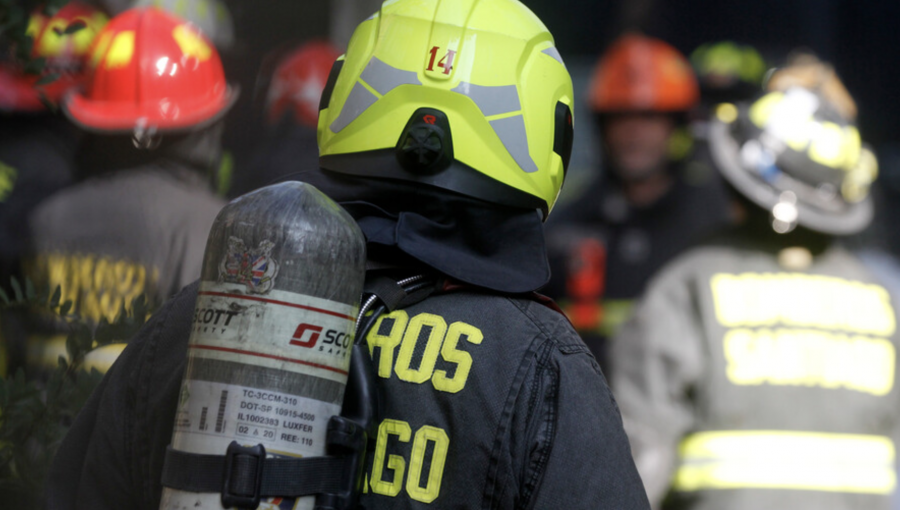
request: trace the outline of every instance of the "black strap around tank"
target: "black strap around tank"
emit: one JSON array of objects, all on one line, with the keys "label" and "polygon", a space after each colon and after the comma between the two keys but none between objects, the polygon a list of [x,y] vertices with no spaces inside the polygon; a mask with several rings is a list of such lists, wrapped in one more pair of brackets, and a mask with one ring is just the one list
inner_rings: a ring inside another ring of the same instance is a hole
[{"label": "black strap around tank", "polygon": [[227,474],[230,481],[225,488],[232,494],[246,496],[258,495],[264,497],[298,497],[339,491],[343,480],[347,475],[348,467],[346,459],[341,457],[269,458],[262,459],[262,476],[258,493],[256,487],[260,459],[251,455],[235,455],[230,466],[230,473],[225,473],[228,466],[228,456],[197,454],[174,450],[171,446],[167,448],[162,475],[162,485],[177,490],[202,493],[222,493]]}]

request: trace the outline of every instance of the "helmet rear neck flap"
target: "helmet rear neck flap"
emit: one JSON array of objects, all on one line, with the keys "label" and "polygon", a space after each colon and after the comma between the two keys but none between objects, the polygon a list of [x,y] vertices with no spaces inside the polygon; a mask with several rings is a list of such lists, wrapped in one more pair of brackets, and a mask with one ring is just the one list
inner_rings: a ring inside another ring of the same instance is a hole
[{"label": "helmet rear neck flap", "polygon": [[545,217],[553,205],[561,187],[572,144],[572,82],[547,29],[525,6],[510,0],[437,0],[430,2],[389,2],[356,30],[345,57],[338,61],[323,95],[318,128],[321,167],[331,171],[367,177],[394,179],[433,186],[503,206],[542,210]]}]

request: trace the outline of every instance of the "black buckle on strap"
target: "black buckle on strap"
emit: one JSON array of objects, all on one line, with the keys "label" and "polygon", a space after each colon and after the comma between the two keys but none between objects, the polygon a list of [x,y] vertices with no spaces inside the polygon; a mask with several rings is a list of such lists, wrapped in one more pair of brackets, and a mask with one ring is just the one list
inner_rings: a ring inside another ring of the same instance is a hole
[{"label": "black buckle on strap", "polygon": [[264,462],[266,458],[266,452],[264,447],[261,443],[251,447],[243,447],[236,441],[231,441],[225,456],[221,501],[224,508],[234,508],[255,509],[260,505]]}]

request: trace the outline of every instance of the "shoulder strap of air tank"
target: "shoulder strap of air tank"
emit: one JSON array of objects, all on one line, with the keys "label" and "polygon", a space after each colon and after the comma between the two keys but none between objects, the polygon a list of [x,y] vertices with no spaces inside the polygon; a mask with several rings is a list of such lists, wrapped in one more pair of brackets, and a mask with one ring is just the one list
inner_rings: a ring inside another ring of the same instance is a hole
[{"label": "shoulder strap of air tank", "polygon": [[389,312],[401,308],[405,308],[422,301],[440,289],[446,279],[434,275],[422,274],[401,278],[384,275],[374,275],[366,280],[363,292],[364,296],[376,296]]}]

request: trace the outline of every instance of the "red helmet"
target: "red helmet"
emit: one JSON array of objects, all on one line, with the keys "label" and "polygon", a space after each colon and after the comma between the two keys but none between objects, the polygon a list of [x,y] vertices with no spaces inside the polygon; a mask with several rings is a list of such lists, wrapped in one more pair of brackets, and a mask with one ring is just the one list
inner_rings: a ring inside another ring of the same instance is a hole
[{"label": "red helmet", "polygon": [[[86,75],[85,63],[91,43],[109,19],[99,10],[78,2],[70,2],[48,18],[39,8],[31,15],[26,33],[34,40],[30,57],[46,59],[41,75],[26,74],[20,66],[11,63],[0,65],[0,109],[16,111],[39,111],[45,109],[41,96],[54,103],[59,101],[68,90],[83,83]],[[40,78],[55,75],[55,79],[45,84],[38,85]]]},{"label": "red helmet", "polygon": [[602,113],[637,111],[672,112],[683,112],[692,108],[699,100],[699,87],[691,66],[685,57],[673,47],[663,41],[636,34],[628,34],[618,39],[603,56],[595,68],[590,89],[589,103],[592,109]]},{"label": "red helmet", "polygon": [[97,37],[90,53],[91,72],[85,93],[69,95],[64,105],[65,112],[75,123],[87,129],[106,132],[169,131],[187,130],[208,125],[224,115],[238,96],[227,84],[219,56],[214,46],[195,26],[156,8],[135,8],[116,16]]},{"label": "red helmet", "polygon": [[340,55],[339,50],[329,43],[321,41],[312,41],[301,46],[282,59],[274,73],[267,97],[268,121],[273,124],[278,123],[289,110],[293,113],[293,119],[298,123],[313,128],[317,128],[319,105],[319,101],[334,63]]}]

